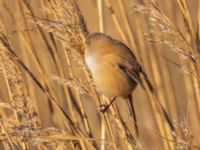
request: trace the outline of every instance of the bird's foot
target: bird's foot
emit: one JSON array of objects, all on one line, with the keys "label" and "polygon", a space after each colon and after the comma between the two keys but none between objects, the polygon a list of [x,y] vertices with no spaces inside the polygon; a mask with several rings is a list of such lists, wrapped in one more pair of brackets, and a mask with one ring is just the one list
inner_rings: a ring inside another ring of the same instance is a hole
[{"label": "bird's foot", "polygon": [[104,113],[108,110],[108,106],[104,104],[103,104],[101,105],[100,106],[100,112]]}]

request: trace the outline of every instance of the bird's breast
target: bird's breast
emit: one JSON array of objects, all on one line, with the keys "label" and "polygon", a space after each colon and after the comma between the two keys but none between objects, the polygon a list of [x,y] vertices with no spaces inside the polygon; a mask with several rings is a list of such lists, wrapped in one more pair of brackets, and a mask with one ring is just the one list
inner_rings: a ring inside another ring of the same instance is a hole
[{"label": "bird's breast", "polygon": [[126,75],[117,65],[117,63],[114,63],[114,62],[102,57],[98,57],[88,56],[86,58],[85,57],[86,63],[90,70],[93,78],[98,90],[103,94],[108,97],[112,98],[117,96],[122,97],[126,97],[135,89],[136,85],[136,83],[132,82]]}]

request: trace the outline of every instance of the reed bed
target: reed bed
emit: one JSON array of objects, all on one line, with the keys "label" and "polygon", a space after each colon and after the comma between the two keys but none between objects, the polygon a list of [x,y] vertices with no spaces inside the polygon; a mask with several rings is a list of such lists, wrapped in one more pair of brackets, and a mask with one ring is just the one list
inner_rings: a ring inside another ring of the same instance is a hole
[{"label": "reed bed", "polygon": [[[0,122],[0,149],[5,150],[94,150],[124,150],[131,149],[152,150],[156,149],[175,150],[200,150],[200,20],[200,2],[196,0],[170,0],[166,1],[158,0],[87,0],[0,0]],[[143,90],[139,85],[133,95],[133,101],[136,111],[140,136],[136,136],[133,120],[129,112],[129,103],[125,100],[119,97],[106,113],[99,112],[102,106],[108,104],[110,100],[99,93],[93,82],[92,77],[84,61],[85,38],[92,32],[104,32],[122,41],[128,45],[144,68],[155,88],[155,92],[151,92],[146,84]]]}]

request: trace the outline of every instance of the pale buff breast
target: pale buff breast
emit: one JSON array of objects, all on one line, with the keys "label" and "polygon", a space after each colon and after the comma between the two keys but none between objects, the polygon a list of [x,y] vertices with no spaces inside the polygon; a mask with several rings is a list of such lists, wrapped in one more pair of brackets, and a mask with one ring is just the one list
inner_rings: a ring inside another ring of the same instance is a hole
[{"label": "pale buff breast", "polygon": [[105,60],[99,57],[86,56],[86,63],[90,70],[92,74],[93,78],[98,90],[104,95],[110,98],[112,98],[117,96],[122,97],[127,97],[134,89],[136,87],[136,83],[132,82],[126,75],[117,65]]}]

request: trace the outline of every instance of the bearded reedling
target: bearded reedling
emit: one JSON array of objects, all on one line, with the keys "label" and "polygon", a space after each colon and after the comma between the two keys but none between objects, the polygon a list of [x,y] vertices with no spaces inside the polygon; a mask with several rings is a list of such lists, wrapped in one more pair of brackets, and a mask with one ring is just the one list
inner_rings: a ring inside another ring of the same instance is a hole
[{"label": "bearded reedling", "polygon": [[102,109],[102,112],[106,112],[109,107],[116,99],[117,97],[128,98],[130,103],[135,124],[136,134],[139,135],[136,119],[135,113],[132,101],[132,92],[136,89],[137,84],[141,84],[142,87],[144,87],[140,74],[143,74],[144,78],[146,81],[151,91],[153,91],[153,87],[148,79],[146,74],[134,55],[131,51],[126,45],[121,42],[114,39],[109,36],[102,33],[93,33],[87,37],[86,42],[87,47],[85,51],[85,59],[86,63],[90,70],[96,86],[99,92],[111,99],[111,102],[107,106]]}]

